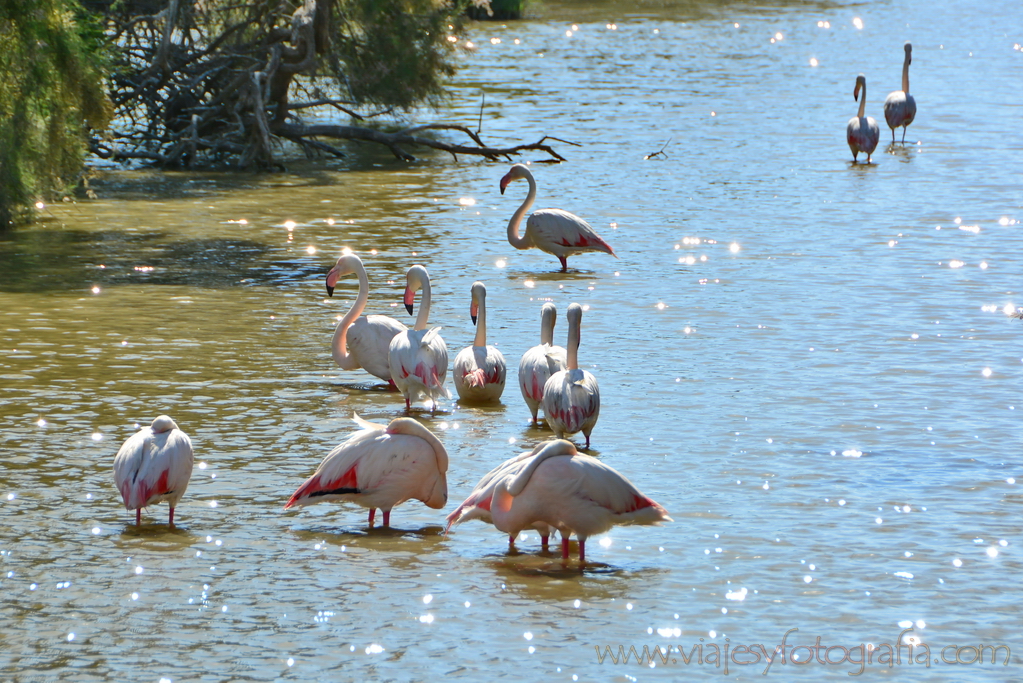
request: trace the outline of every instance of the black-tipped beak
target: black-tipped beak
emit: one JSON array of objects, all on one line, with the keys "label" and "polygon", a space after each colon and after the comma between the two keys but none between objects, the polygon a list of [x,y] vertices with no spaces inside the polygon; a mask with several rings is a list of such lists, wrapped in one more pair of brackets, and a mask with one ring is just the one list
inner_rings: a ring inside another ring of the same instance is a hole
[{"label": "black-tipped beak", "polygon": [[405,307],[409,315],[413,315],[413,304],[409,303],[405,303]]},{"label": "black-tipped beak", "polygon": [[326,288],[329,297],[333,297],[332,296],[334,290],[335,289],[328,284],[327,283]]},{"label": "black-tipped beak", "polygon": [[476,325],[477,323],[477,315],[472,315],[470,316],[473,324]]}]

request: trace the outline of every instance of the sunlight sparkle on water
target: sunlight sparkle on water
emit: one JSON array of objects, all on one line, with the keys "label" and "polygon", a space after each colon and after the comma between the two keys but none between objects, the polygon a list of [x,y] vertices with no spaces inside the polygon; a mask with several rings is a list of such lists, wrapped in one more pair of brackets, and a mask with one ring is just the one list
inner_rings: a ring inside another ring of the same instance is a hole
[{"label": "sunlight sparkle on water", "polygon": [[612,538],[605,536],[600,539],[599,544],[602,548],[609,548],[612,544]]},{"label": "sunlight sparkle on water", "polygon": [[998,547],[991,546],[986,549],[986,553],[989,557],[994,558],[998,556],[999,552]]},{"label": "sunlight sparkle on water", "polygon": [[534,288],[535,286],[535,282],[531,280],[525,280],[523,284],[527,288]]},{"label": "sunlight sparkle on water", "polygon": [[508,265],[505,259],[498,259],[495,263],[495,267],[500,268],[504,268]]},{"label": "sunlight sparkle on water", "polygon": [[982,375],[986,378],[990,377],[992,375],[992,371],[989,367],[985,367],[982,371]]},{"label": "sunlight sparkle on water", "polygon": [[466,207],[473,206],[476,204],[476,200],[471,197],[463,197],[458,200],[460,205]]},{"label": "sunlight sparkle on water", "polygon": [[810,58],[809,62],[810,66],[815,67],[819,65],[818,59],[814,58]]},{"label": "sunlight sparkle on water", "polygon": [[91,290],[93,294],[99,294],[101,290],[100,289],[98,286],[93,286]]},{"label": "sunlight sparkle on water", "polygon": [[859,30],[863,30],[864,26],[862,19],[858,17],[854,17],[852,21],[853,26]]},{"label": "sunlight sparkle on water", "polygon": [[419,616],[419,622],[426,624],[432,624],[434,620],[434,617],[432,613],[428,613],[428,614]]},{"label": "sunlight sparkle on water", "polygon": [[98,432],[94,432],[91,436],[92,440],[97,442],[102,440],[103,439],[103,435],[102,434]]},{"label": "sunlight sparkle on water", "polygon": [[285,228],[289,231],[293,231],[297,224],[293,221],[289,220],[283,224]]},{"label": "sunlight sparkle on water", "polygon": [[365,654],[379,654],[385,651],[385,649],[381,645],[377,644],[371,644],[365,648]]},{"label": "sunlight sparkle on water", "polygon": [[47,424],[45,420],[46,419],[41,418],[36,422],[37,426],[42,427],[46,425]]}]

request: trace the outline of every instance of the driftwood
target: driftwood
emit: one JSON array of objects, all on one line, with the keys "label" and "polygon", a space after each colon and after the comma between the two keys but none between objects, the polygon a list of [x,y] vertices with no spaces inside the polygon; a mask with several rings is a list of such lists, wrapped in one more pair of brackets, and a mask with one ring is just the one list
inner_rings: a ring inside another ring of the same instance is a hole
[{"label": "driftwood", "polygon": [[[112,80],[112,98],[117,112],[109,133],[91,140],[91,151],[104,159],[140,159],[163,166],[187,166],[228,163],[245,168],[278,168],[283,140],[293,142],[309,155],[345,155],[332,141],[349,140],[385,145],[399,160],[413,161],[412,148],[437,149],[454,155],[473,155],[493,160],[508,159],[527,151],[544,152],[552,163],[565,160],[547,141],[569,142],[546,136],[535,143],[495,146],[484,143],[479,133],[459,124],[427,124],[394,131],[355,125],[328,123],[331,111],[361,122],[393,112],[394,106],[368,112],[365,105],[344,97],[344,82],[335,75],[343,70],[334,62],[334,78],[317,73],[331,58],[332,0],[306,0],[288,16],[284,3],[240,3],[236,5],[170,0],[160,13],[138,14],[138,8],[154,10],[152,0],[129,0],[107,8],[111,40],[122,49]],[[450,142],[433,132],[448,132],[466,136],[462,142]],[[310,110],[318,114],[314,123],[303,119]],[[303,100],[292,103],[289,97],[299,93]]]}]

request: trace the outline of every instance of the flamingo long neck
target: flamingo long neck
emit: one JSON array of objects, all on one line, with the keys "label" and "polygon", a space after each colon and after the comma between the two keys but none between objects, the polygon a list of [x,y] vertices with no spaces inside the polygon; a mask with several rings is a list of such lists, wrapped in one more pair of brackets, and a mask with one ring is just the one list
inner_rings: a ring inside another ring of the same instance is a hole
[{"label": "flamingo long neck", "polygon": [[865,113],[866,88],[865,81],[861,86],[860,101],[859,103],[858,114],[857,113],[858,118],[863,118]]},{"label": "flamingo long neck", "polygon": [[569,331],[567,345],[567,358],[566,369],[573,370],[578,368],[578,363],[577,359],[578,349],[580,342],[580,328],[578,318],[569,318]]},{"label": "flamingo long neck", "polygon": [[529,191],[526,198],[510,219],[507,231],[508,240],[511,245],[518,249],[528,249],[533,245],[527,236],[520,236],[519,231],[519,227],[526,212],[532,205],[535,199],[536,193],[536,184],[534,178],[530,175],[526,175],[525,178],[529,185]]},{"label": "flamingo long neck", "polygon": [[548,345],[553,345],[553,333],[555,322],[555,317],[554,310],[550,308],[544,308],[542,312],[540,339],[541,344]]},{"label": "flamingo long neck", "polygon": [[413,330],[423,330],[427,327],[432,297],[430,279],[424,279],[421,290],[422,294],[419,310]]},{"label": "flamingo long neck", "polygon": [[904,62],[902,77],[902,88],[903,92],[907,95],[909,94],[909,77],[910,55],[911,54],[907,53]]},{"label": "flamingo long neck", "polygon": [[347,347],[347,332],[349,327],[361,314],[365,307],[368,300],[368,278],[364,268],[356,266],[355,270],[359,284],[359,291],[355,302],[351,308],[337,325],[332,340],[332,356],[336,363],[344,369],[355,369],[347,367],[351,362]]},{"label": "flamingo long neck", "polygon": [[481,297],[479,301],[477,314],[476,331],[473,345],[477,347],[486,347],[486,310],[485,297]]}]

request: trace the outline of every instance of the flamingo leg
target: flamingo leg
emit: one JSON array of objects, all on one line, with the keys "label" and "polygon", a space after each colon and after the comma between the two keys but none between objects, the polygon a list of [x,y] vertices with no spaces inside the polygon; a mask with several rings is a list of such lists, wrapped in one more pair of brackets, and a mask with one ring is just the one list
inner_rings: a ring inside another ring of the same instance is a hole
[{"label": "flamingo leg", "polygon": [[585,539],[579,539],[579,557],[580,563],[585,563]]},{"label": "flamingo leg", "polygon": [[407,414],[411,409],[410,397],[409,396],[405,396],[405,400],[406,410]]},{"label": "flamingo leg", "polygon": [[544,550],[548,549],[549,545],[549,535],[543,535],[542,537],[541,535],[542,547]]},{"label": "flamingo leg", "polygon": [[140,525],[141,515],[141,508],[137,508],[136,511],[136,525],[138,526]]},{"label": "flamingo leg", "polygon": [[585,447],[588,449],[590,448],[590,439],[589,435],[585,435],[586,441]]},{"label": "flamingo leg", "polygon": [[169,526],[170,528],[174,528],[174,507],[170,507],[169,512]]},{"label": "flamingo leg", "polygon": [[903,131],[902,142],[903,146],[905,144],[905,140],[906,126],[903,126]]},{"label": "flamingo leg", "polygon": [[385,527],[389,527],[390,510],[384,510],[383,513],[383,526]]},{"label": "flamingo leg", "polygon": [[563,256],[558,256],[562,266],[562,272],[566,272],[567,270],[567,258]]},{"label": "flamingo leg", "polygon": [[562,536],[562,560],[569,560],[569,539],[567,535]]},{"label": "flamingo leg", "polygon": [[371,508],[369,512],[368,521],[368,525],[372,528],[374,521],[376,510],[375,508]]},{"label": "flamingo leg", "polygon": [[514,544],[515,538],[513,535],[509,535],[509,549],[510,549],[514,548]]}]

